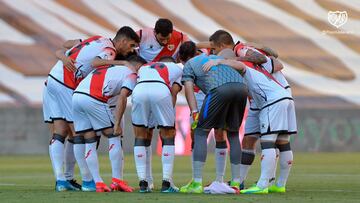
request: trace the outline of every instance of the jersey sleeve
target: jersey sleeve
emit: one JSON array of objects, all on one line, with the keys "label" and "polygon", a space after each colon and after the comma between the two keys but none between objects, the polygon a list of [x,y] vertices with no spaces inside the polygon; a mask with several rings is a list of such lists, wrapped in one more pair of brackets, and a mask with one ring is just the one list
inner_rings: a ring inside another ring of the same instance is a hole
[{"label": "jersey sleeve", "polygon": [[132,73],[127,76],[122,84],[121,88],[125,88],[132,92],[132,91],[134,88],[136,84],[137,76],[137,74],[136,73]]},{"label": "jersey sleeve", "polygon": [[188,62],[184,65],[183,72],[181,82],[183,85],[186,81],[190,81],[194,82],[195,78],[195,74],[190,62]]},{"label": "jersey sleeve", "polygon": [[105,60],[114,60],[116,56],[116,53],[113,47],[105,47],[102,52],[97,55],[97,57],[98,57]]},{"label": "jersey sleeve", "polygon": [[267,62],[266,62],[260,65],[265,69],[265,70],[271,74],[274,72],[274,65],[272,59],[266,56]]}]

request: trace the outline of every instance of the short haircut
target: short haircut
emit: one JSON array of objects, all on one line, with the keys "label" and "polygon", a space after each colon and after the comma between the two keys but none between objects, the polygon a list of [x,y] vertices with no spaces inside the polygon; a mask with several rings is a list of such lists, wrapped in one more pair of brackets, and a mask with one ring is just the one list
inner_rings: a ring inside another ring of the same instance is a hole
[{"label": "short haircut", "polygon": [[168,19],[161,18],[159,19],[158,19],[155,25],[155,29],[154,29],[156,34],[160,34],[159,33],[164,37],[165,37],[172,33],[173,29],[173,25],[171,21]]},{"label": "short haircut", "polygon": [[197,49],[195,43],[191,41],[187,41],[183,43],[182,44],[179,49],[179,56],[180,60],[184,61],[185,62],[192,58],[196,55]]},{"label": "short haircut", "polygon": [[140,64],[142,65],[147,63],[147,61],[143,58],[137,55],[133,55],[129,56],[126,60],[133,64]]},{"label": "short haircut", "polygon": [[140,43],[140,39],[136,32],[130,27],[128,26],[124,26],[122,27],[118,30],[116,35],[114,39],[119,39],[123,37],[127,38],[128,39],[133,40],[137,43]]},{"label": "short haircut", "polygon": [[173,57],[169,56],[164,56],[160,58],[159,61],[160,62],[171,62],[176,63],[175,59]]},{"label": "short haircut", "polygon": [[224,30],[217,30],[216,32],[212,34],[209,38],[209,41],[213,42],[215,45],[219,45],[223,44],[228,45],[234,45],[234,42],[232,37],[230,33]]}]

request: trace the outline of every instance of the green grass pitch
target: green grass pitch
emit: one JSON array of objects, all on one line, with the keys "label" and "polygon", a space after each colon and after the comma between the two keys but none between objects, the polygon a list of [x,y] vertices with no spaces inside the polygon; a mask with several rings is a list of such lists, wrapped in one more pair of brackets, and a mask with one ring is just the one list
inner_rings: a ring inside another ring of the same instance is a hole
[{"label": "green grass pitch", "polygon": [[[162,194],[157,191],[148,194],[112,192],[114,193],[102,193],[64,192],[60,193],[54,192],[54,180],[49,159],[47,156],[0,156],[0,202],[88,202],[137,202],[150,203],[169,202],[173,203],[180,202],[194,203],[203,202],[274,202],[278,203],[283,202],[360,202],[360,153],[295,153],[295,162],[288,182],[286,194],[252,195],[210,195],[202,194],[198,195],[194,194]],[[176,157],[174,173],[174,178],[176,186],[181,186],[187,183],[191,177],[191,172],[190,157]],[[133,186],[137,186],[137,178],[133,159],[132,155],[126,155],[125,166],[125,179]],[[206,167],[204,173],[204,184],[209,183],[215,176],[214,156],[211,153],[208,157]],[[156,190],[161,186],[161,160],[159,156],[154,156],[153,161],[153,170]],[[109,161],[106,155],[101,155],[101,173],[104,180],[108,183],[111,177]],[[251,184],[256,180],[259,175],[259,155],[250,172],[247,185]],[[230,166],[228,162],[226,178],[228,179],[230,175]],[[77,179],[80,180],[77,169],[76,168]]]}]

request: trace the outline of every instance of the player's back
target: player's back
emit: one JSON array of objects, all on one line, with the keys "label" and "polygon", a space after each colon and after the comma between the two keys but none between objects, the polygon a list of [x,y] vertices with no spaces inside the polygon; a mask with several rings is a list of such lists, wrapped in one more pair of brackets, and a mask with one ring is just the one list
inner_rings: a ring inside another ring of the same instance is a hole
[{"label": "player's back", "polygon": [[182,68],[176,64],[172,62],[155,62],[157,63],[153,63],[147,64],[141,67],[138,72],[138,83],[142,82],[157,81],[165,84],[169,87],[170,87],[175,83],[179,83],[180,85],[180,81],[182,73]]},{"label": "player's back", "polygon": [[78,84],[86,75],[90,73],[93,68],[91,65],[92,60],[96,57],[99,57],[103,59],[107,59],[111,60],[115,58],[116,52],[113,44],[110,39],[99,36],[95,36],[85,40],[68,50],[68,51],[64,54],[75,61],[74,65],[78,70],[74,73],[66,69],[60,61],[53,67],[49,74],[50,76],[54,78],[58,81],[71,88],[71,89],[75,89]]},{"label": "player's back", "polygon": [[127,88],[131,90],[133,89],[136,83],[136,74],[126,66],[116,66],[112,65],[100,67],[92,71],[85,79],[81,81],[79,85],[74,92],[86,94],[101,101],[106,102],[111,98],[119,94],[123,87]]},{"label": "player's back", "polygon": [[244,77],[244,81],[247,85],[252,98],[256,104],[257,107],[261,109],[270,104],[275,103],[284,99],[292,99],[290,93],[279,83],[271,76],[272,75],[262,68],[256,66],[251,63],[247,62],[243,62],[247,67],[245,72],[243,76]]}]

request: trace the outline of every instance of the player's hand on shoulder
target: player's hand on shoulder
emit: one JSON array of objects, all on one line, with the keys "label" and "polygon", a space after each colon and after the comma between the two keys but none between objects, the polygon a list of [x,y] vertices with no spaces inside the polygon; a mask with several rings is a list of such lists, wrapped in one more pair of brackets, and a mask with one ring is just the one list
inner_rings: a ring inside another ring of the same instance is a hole
[{"label": "player's hand on shoulder", "polygon": [[219,59],[213,59],[211,60],[210,60],[203,65],[203,70],[204,72],[208,72],[211,68],[211,67],[219,65],[220,61]]},{"label": "player's hand on shoulder", "polygon": [[61,60],[66,69],[72,72],[76,72],[77,69],[75,65],[75,60],[70,58],[71,57],[62,57]]}]

